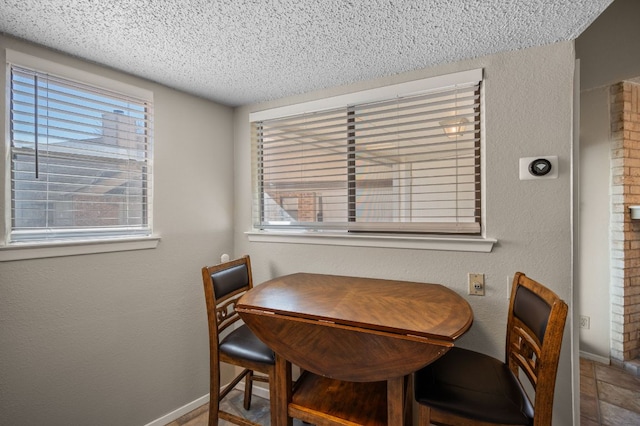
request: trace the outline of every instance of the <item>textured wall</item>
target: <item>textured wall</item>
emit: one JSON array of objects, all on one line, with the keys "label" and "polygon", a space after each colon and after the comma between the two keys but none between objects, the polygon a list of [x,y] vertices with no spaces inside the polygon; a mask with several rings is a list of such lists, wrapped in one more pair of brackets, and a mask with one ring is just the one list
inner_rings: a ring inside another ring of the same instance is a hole
[{"label": "textured wall", "polygon": [[[220,253],[232,250],[233,193],[231,109],[151,83],[78,61],[0,36],[0,48],[8,47],[146,88],[155,92],[154,227],[162,239],[157,249],[0,263],[0,425],[144,425],[208,393],[208,336],[200,268],[219,259]],[[6,116],[2,101],[0,116]],[[3,66],[0,78],[4,82]]]},{"label": "textured wall", "polygon": [[[507,282],[515,271],[522,271],[549,286],[572,306],[571,182],[574,52],[572,43],[560,43],[549,46],[490,56],[397,76],[237,109],[235,115],[235,168],[236,197],[235,254],[250,253],[257,283],[277,275],[300,271],[334,273],[441,283],[468,298],[474,311],[475,321],[471,331],[461,338],[460,344],[503,358],[506,318],[508,305]],[[249,242],[244,232],[251,229],[251,172],[249,112],[318,98],[482,66],[485,70],[484,143],[484,171],[487,236],[497,238],[499,243],[488,254],[423,250],[346,247]],[[556,390],[555,425],[571,425],[573,416],[572,370],[577,368],[572,362],[572,322],[568,319]],[[519,181],[518,158],[538,155],[557,155],[559,159],[559,179]],[[484,273],[486,278],[486,297],[467,297],[466,281],[468,272]]]}]

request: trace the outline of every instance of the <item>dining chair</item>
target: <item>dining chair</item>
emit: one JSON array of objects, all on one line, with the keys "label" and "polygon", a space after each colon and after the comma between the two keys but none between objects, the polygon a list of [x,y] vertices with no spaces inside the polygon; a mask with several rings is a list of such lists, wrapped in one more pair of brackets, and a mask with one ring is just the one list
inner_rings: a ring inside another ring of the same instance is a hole
[{"label": "dining chair", "polygon": [[[431,423],[449,425],[493,425],[498,424],[543,426],[551,424],[556,375],[567,312],[567,304],[548,288],[519,272],[514,275],[509,307],[506,337],[505,362],[475,351],[454,347],[434,362],[414,373],[414,394],[418,407],[419,426],[425,426]],[[528,380],[535,395],[532,403],[521,380],[521,371]]]},{"label": "dining chair", "polygon": [[[220,403],[241,380],[245,378],[244,405],[245,410],[250,410],[253,381],[268,382],[270,395],[275,395],[274,386],[275,357],[274,352],[255,336],[253,332],[244,324],[232,326],[242,319],[235,310],[236,301],[253,286],[250,257],[246,256],[213,266],[202,268],[202,274],[207,311],[209,332],[210,360],[210,385],[209,426],[218,425],[218,418],[242,425],[256,425],[258,424],[220,408]],[[220,363],[226,363],[243,368],[224,389],[220,389]],[[274,416],[277,411],[274,407],[276,398],[270,398],[272,424],[276,424]]]}]

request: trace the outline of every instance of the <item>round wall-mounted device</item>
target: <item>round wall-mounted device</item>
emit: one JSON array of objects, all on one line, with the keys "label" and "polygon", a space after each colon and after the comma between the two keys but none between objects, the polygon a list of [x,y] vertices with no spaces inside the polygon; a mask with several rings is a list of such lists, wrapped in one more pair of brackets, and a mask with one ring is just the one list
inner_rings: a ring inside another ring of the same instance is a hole
[{"label": "round wall-mounted device", "polygon": [[550,161],[544,158],[538,158],[530,162],[529,166],[529,170],[530,174],[537,177],[544,176],[550,173],[552,168],[552,165]]},{"label": "round wall-mounted device", "polygon": [[534,157],[521,157],[519,160],[519,176],[520,180],[541,180],[554,179],[558,178],[559,167],[558,156],[536,156]]}]

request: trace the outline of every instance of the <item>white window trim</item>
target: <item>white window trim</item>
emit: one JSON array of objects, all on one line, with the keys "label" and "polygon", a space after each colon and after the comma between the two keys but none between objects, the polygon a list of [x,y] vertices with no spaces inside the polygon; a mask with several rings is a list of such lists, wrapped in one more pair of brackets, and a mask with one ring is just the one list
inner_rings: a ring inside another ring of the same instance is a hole
[{"label": "white window trim", "polygon": [[245,232],[250,242],[282,243],[318,245],[365,247],[453,251],[490,253],[498,240],[494,238],[420,235],[386,234],[356,234],[344,232],[302,231],[269,231],[253,230]]},{"label": "white window trim", "polygon": [[153,102],[153,92],[151,91],[116,80],[51,61],[13,50],[6,49],[6,62],[11,64],[20,65],[63,78],[69,80],[74,80],[97,87],[119,92],[128,96],[136,97],[142,100]]},{"label": "white window trim", "polygon": [[[476,236],[436,235],[384,234],[358,234],[337,231],[277,230],[260,230],[255,228],[244,233],[250,242],[345,246],[363,247],[410,249],[473,252],[490,253],[498,240],[484,235]],[[402,96],[417,94],[436,88],[441,88],[483,79],[483,69],[479,68],[376,88],[290,105],[249,113],[249,122],[258,121],[341,107],[351,104],[377,101]],[[486,199],[482,196],[482,223],[486,225]],[[481,149],[481,160],[484,172],[485,154],[484,144]],[[485,193],[485,182],[483,178],[481,192]],[[480,99],[484,110],[484,93]],[[485,129],[483,125],[481,130],[483,141]]]},{"label": "white window trim", "polygon": [[33,259],[70,256],[148,249],[155,249],[160,241],[160,236],[149,236],[147,237],[119,238],[85,241],[65,241],[29,243],[18,243],[7,246],[0,246],[0,262]]},{"label": "white window trim", "polygon": [[475,69],[402,83],[326,98],[255,112],[249,114],[249,121],[252,122],[285,117],[305,113],[315,112],[330,109],[343,107],[348,105],[386,100],[398,97],[416,95],[437,88],[444,88],[473,81],[481,81],[483,77],[483,68]]},{"label": "white window trim", "polygon": [[[124,237],[118,237],[90,240],[84,240],[18,243],[7,244],[10,224],[4,223],[5,235],[0,235],[0,262],[33,259],[59,257],[103,253],[149,249],[155,249],[160,241],[160,236],[156,235]],[[21,65],[54,75],[119,92],[145,100],[153,102],[153,92],[142,88],[55,62],[9,49],[5,49],[5,70],[9,69],[9,64]],[[5,200],[5,208],[10,208],[10,188],[3,188]],[[9,185],[10,166],[8,168],[5,157],[5,185]],[[2,151],[6,153],[8,148],[5,142]],[[2,220],[6,221],[7,215],[4,211]],[[7,117],[3,117],[6,124],[9,112],[7,108]],[[154,220],[152,211],[149,220]]]}]

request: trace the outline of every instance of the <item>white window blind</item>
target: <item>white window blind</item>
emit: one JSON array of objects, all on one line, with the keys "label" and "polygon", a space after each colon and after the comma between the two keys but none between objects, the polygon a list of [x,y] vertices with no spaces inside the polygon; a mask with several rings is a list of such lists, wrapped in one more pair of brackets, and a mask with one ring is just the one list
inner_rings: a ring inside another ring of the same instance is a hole
[{"label": "white window blind", "polygon": [[481,132],[480,78],[389,99],[356,103],[288,116],[267,118],[252,121],[256,182],[254,224],[257,229],[293,228],[342,230],[365,232],[456,233],[476,234],[481,232],[480,136]]},{"label": "white window blind", "polygon": [[151,141],[152,105],[149,101],[81,83],[16,65],[10,65],[10,159],[11,175],[10,242],[41,241],[68,239],[91,239],[112,237],[149,235],[151,231],[152,184]]}]

